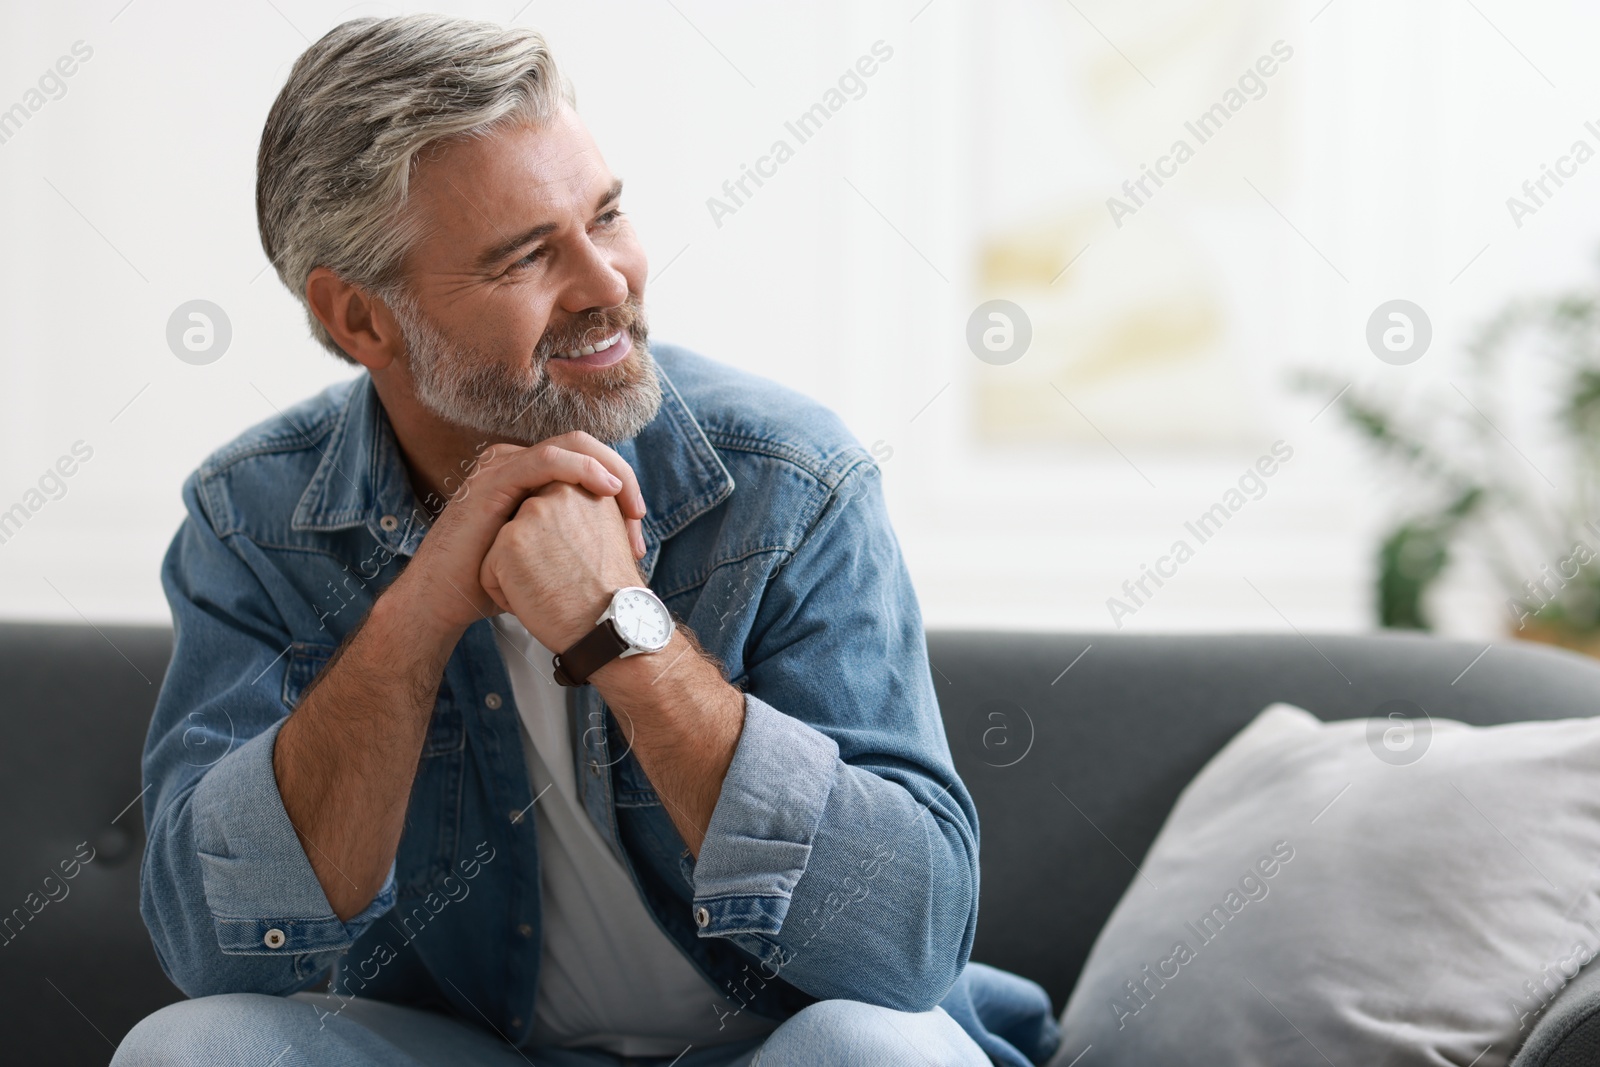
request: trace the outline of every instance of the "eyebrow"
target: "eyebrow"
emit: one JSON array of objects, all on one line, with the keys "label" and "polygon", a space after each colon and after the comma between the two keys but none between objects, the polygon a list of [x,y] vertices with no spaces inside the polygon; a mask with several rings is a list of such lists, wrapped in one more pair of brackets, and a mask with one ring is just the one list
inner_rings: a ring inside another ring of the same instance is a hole
[{"label": "eyebrow", "polygon": [[[544,223],[530,228],[499,243],[480,254],[476,263],[479,269],[486,269],[496,265],[523,247],[547,236],[558,228],[556,223]],[[596,212],[620,198],[624,182],[617,178],[601,195],[596,202],[595,208]]]}]

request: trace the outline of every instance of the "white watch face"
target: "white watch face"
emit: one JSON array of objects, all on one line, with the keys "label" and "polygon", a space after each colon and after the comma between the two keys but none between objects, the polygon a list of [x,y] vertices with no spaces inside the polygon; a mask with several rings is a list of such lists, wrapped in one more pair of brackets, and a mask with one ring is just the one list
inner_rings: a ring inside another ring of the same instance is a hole
[{"label": "white watch face", "polygon": [[627,588],[619,591],[613,602],[611,617],[617,630],[628,643],[641,651],[652,652],[665,647],[672,632],[672,621],[664,605],[649,591],[641,588]]}]

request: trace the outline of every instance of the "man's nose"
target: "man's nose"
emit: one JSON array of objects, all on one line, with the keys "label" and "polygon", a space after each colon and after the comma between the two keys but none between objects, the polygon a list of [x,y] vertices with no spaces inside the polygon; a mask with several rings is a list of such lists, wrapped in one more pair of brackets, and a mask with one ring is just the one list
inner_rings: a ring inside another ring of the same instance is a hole
[{"label": "man's nose", "polygon": [[627,279],[613,263],[607,252],[586,238],[580,242],[579,253],[571,265],[572,269],[565,283],[561,297],[563,310],[576,314],[598,308],[608,308],[623,304],[629,292]]}]

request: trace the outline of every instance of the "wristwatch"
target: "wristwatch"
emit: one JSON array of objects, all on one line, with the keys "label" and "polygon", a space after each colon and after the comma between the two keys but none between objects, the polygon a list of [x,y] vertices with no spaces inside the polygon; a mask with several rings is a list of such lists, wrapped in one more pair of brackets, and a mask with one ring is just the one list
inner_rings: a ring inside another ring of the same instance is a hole
[{"label": "wristwatch", "polygon": [[669,611],[651,589],[635,586],[618,589],[593,630],[561,653],[553,656],[554,678],[559,685],[574,687],[584,685],[593,673],[614,659],[658,652],[667,646],[675,626]]}]

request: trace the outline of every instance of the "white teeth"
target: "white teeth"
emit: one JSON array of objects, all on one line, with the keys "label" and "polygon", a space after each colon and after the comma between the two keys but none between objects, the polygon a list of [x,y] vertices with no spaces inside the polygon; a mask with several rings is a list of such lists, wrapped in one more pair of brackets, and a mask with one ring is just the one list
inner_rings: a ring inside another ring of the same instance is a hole
[{"label": "white teeth", "polygon": [[554,358],[571,359],[591,355],[597,352],[604,351],[620,341],[624,334],[620,331],[615,334],[593,345],[586,345],[580,348],[569,350]]}]

